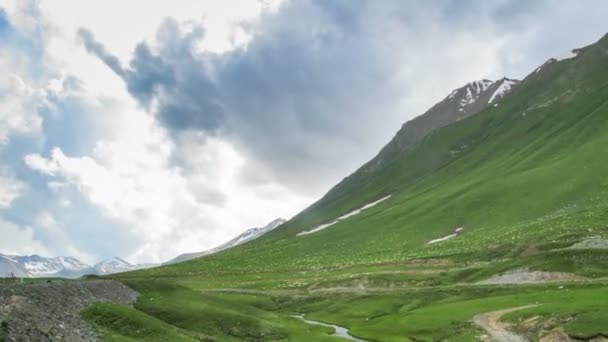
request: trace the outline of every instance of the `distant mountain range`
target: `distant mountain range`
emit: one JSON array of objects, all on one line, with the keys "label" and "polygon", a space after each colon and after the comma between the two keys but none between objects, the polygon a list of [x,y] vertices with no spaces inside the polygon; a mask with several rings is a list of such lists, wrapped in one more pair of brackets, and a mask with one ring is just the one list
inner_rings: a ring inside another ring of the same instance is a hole
[{"label": "distant mountain range", "polygon": [[[63,256],[55,257],[43,257],[38,255],[22,256],[0,254],[0,277],[9,277],[13,275],[16,277],[50,277],[77,278],[86,275],[105,275],[153,267],[160,265],[158,264],[132,264],[122,258],[116,257],[104,260],[93,265],[86,264],[74,257]],[[183,254],[163,264],[172,264],[215,253],[247,242],[255,239],[276,228],[285,222],[285,219],[279,218],[274,220],[262,227],[250,228],[233,239],[217,247],[205,251],[192,253]]]},{"label": "distant mountain range", "polygon": [[16,277],[52,277],[75,278],[87,275],[104,275],[157,266],[154,264],[134,265],[118,257],[107,259],[93,265],[88,265],[73,257],[43,257],[38,255],[22,256],[8,255],[0,254],[0,277],[10,277],[12,273]]},{"label": "distant mountain range", "polygon": [[245,243],[253,240],[275,229],[287,221],[282,218],[277,218],[266,225],[262,227],[257,227],[251,228],[229,241],[221,245],[211,249],[199,252],[182,254],[163,264],[166,265],[173,264],[216,253]]}]

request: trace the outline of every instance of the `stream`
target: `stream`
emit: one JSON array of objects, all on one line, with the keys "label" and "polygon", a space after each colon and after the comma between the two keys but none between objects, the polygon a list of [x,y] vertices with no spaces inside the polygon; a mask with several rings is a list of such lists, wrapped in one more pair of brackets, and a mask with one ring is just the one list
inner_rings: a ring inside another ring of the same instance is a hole
[{"label": "stream", "polygon": [[309,324],[324,326],[334,328],[335,332],[331,335],[334,336],[344,338],[353,341],[364,342],[368,342],[368,341],[354,337],[349,333],[349,329],[341,326],[315,321],[305,319],[303,315],[292,315],[292,316],[301,320]]}]

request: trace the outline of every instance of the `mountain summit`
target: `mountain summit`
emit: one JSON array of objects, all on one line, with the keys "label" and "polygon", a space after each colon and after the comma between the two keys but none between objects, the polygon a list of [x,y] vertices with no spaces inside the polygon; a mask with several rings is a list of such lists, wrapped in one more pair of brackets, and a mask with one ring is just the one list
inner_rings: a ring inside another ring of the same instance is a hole
[{"label": "mountain summit", "polygon": [[165,265],[177,263],[212,254],[237,246],[256,239],[261,236],[275,229],[287,221],[282,218],[278,218],[261,227],[256,227],[248,229],[236,237],[221,245],[211,249],[200,252],[182,254],[171,260],[165,263]]},{"label": "mountain summit", "polygon": [[[373,180],[381,177],[380,170],[386,169],[389,165],[398,163],[408,151],[412,150],[421,140],[432,132],[453,123],[474,115],[491,106],[499,106],[500,101],[519,85],[519,80],[504,77],[495,81],[485,79],[470,82],[454,90],[442,100],[421,115],[404,123],[391,141],[372,159],[332,188],[324,197],[310,207],[307,211],[323,205],[329,205],[339,199],[353,198],[353,192],[362,191],[367,191],[366,187],[372,187],[376,191],[382,189],[369,185]],[[434,158],[430,154],[427,158]]]}]

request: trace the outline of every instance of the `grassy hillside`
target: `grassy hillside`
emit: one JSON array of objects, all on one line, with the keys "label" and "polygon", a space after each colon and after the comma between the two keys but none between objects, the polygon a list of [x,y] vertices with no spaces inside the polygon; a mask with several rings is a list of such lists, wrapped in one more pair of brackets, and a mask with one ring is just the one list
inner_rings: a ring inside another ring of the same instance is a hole
[{"label": "grassy hillside", "polygon": [[[289,315],[302,312],[319,321],[338,323],[351,328],[354,335],[376,341],[430,340],[444,339],[468,341],[482,333],[471,321],[471,317],[482,312],[536,303],[541,305],[508,314],[504,319],[534,338],[558,326],[571,336],[586,337],[608,334],[605,314],[597,305],[608,298],[604,277],[608,276],[608,248],[573,249],[569,246],[591,237],[608,238],[608,95],[608,36],[595,44],[580,50],[576,58],[549,62],[528,76],[505,98],[476,114],[429,133],[409,148],[394,152],[373,172],[345,179],[337,195],[333,192],[266,237],[224,252],[183,263],[113,276],[143,293],[135,308],[150,321],[157,320],[177,329],[170,333],[195,332],[216,340],[330,340],[328,328],[308,325]],[[481,285],[477,282],[512,270],[541,271],[559,278],[560,284],[504,286]],[[387,195],[391,198],[314,234],[297,235]],[[89,318],[111,334],[119,334],[122,328],[109,319],[99,319]],[[452,238],[432,244],[428,242],[453,234]]]},{"label": "grassy hillside", "polygon": [[[608,125],[608,55],[605,51],[608,38],[599,43],[582,50],[576,58],[548,63],[539,71],[528,76],[513,92],[499,103],[471,117],[435,131],[363,182],[351,185],[353,190],[349,196],[325,207],[316,206],[302,213],[264,238],[236,249],[187,263],[137,273],[151,275],[189,272],[217,273],[277,269],[308,268],[389,262],[409,259],[466,255],[477,260],[513,255],[529,246],[573,243],[585,236],[605,233],[608,180],[605,176],[608,136],[604,133]],[[378,205],[319,232],[297,237],[297,233],[327,222],[354,209],[389,194],[393,197]],[[457,227],[465,227],[460,237],[428,247],[428,241],[450,234]]]}]

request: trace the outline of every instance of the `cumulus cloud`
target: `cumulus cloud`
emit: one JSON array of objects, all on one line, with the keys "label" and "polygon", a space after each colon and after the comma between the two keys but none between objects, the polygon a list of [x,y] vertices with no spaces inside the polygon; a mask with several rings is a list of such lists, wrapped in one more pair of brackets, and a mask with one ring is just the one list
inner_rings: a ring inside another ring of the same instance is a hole
[{"label": "cumulus cloud", "polygon": [[25,82],[19,75],[10,72],[14,65],[9,65],[9,59],[4,59],[0,50],[0,72],[4,73],[0,81],[0,146],[7,144],[11,135],[18,134],[32,134],[41,132],[42,119],[37,112],[37,106],[44,100],[44,96],[34,88]]},{"label": "cumulus cloud", "polygon": [[0,169],[0,209],[5,209],[10,207],[13,201],[19,197],[26,186],[26,184],[19,180],[13,175],[9,171]]},{"label": "cumulus cloud", "polygon": [[0,239],[0,250],[2,254],[17,255],[24,255],[37,254],[48,255],[48,251],[41,241],[35,239],[33,229],[30,227],[20,227],[12,222],[0,218],[0,230],[2,233],[2,239]]},{"label": "cumulus cloud", "polygon": [[[169,131],[195,130],[229,139],[248,157],[247,174],[243,181],[277,181],[298,191],[316,195],[373,155],[390,137],[402,122],[419,114],[452,89],[474,79],[503,77],[516,62],[521,63],[522,49],[532,43],[539,29],[536,14],[555,12],[544,2],[527,3],[504,1],[489,3],[482,1],[448,1],[432,3],[393,1],[294,1],[283,4],[277,12],[265,14],[257,21],[243,24],[252,35],[246,46],[219,54],[196,49],[205,36],[204,27],[169,19],[160,27],[153,45],[145,41],[137,45],[128,66],[116,65],[116,60],[90,32],[81,29],[80,36],[89,52],[97,56],[123,79],[133,97],[148,110],[154,112]],[[520,68],[512,77],[523,77]]]},{"label": "cumulus cloud", "polygon": [[[184,251],[194,251],[221,243],[225,238],[236,234],[245,227],[242,222],[259,222],[260,218],[274,217],[260,203],[276,210],[294,207],[294,200],[282,200],[287,193],[279,187],[270,187],[279,193],[261,194],[251,189],[240,188],[234,180],[243,163],[242,157],[227,143],[213,138],[204,138],[195,132],[182,132],[175,142],[167,137],[165,131],[154,118],[141,111],[124,112],[121,117],[136,125],[116,125],[114,138],[99,141],[90,155],[76,157],[66,155],[61,148],[54,148],[49,155],[29,154],[23,160],[32,169],[49,177],[49,187],[56,191],[63,191],[66,186],[74,189],[96,208],[105,218],[118,224],[126,230],[112,239],[129,239],[130,250],[123,256],[135,261],[164,261]],[[171,162],[175,159],[181,159],[185,169]],[[38,226],[59,229],[57,224],[41,225],[39,220]]]}]

